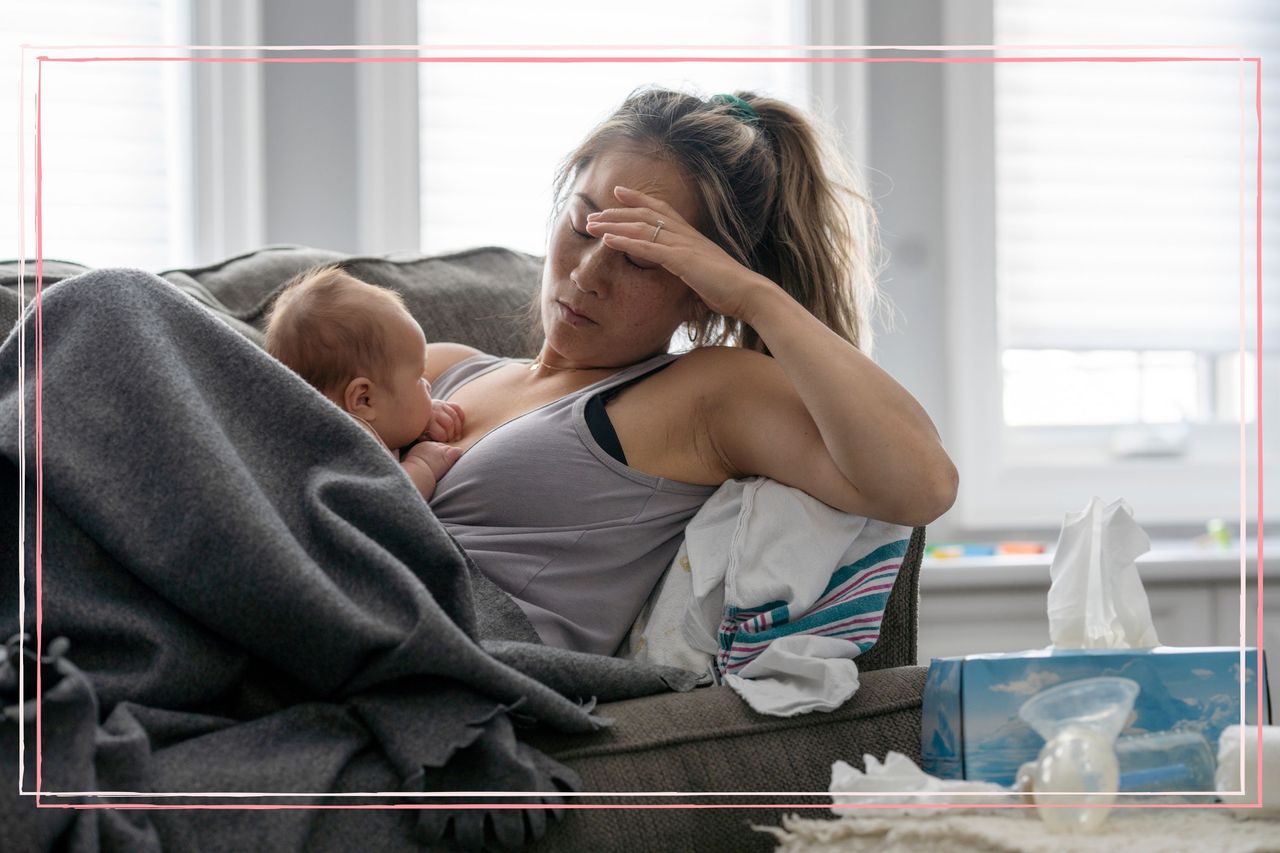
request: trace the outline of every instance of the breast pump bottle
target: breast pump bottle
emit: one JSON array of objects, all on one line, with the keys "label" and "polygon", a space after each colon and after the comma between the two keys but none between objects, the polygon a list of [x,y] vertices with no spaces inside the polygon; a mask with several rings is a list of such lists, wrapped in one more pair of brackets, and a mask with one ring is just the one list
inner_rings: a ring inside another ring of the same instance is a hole
[{"label": "breast pump bottle", "polygon": [[1018,715],[1046,740],[1037,762],[1025,765],[1019,775],[1022,785],[1031,789],[1041,817],[1050,830],[1056,832],[1094,832],[1104,823],[1118,789],[1119,769],[1114,744],[1128,717],[1140,688],[1134,680],[1116,677],[1100,677],[1069,682],[1040,692],[1023,704]]}]

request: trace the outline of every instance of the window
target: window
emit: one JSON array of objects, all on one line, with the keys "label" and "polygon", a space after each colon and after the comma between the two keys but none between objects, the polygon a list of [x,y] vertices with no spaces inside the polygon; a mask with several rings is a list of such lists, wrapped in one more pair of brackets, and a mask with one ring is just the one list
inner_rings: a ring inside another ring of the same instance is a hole
[{"label": "window", "polygon": [[[560,160],[635,87],[649,83],[692,88],[705,94],[753,88],[801,103],[808,102],[805,66],[798,63],[747,64],[683,63],[476,63],[422,64],[419,78],[421,226],[421,250],[431,253],[481,245],[501,245],[541,254],[544,250],[553,175]],[[722,6],[658,0],[628,19],[625,31],[619,31],[616,10],[595,14],[592,7],[570,2],[529,3],[506,0],[486,4],[483,30],[476,29],[476,5],[462,0],[431,0],[419,3],[418,28],[420,44],[660,44],[694,42],[747,45],[804,43],[802,5],[755,0],[733,3],[731,15]],[[691,50],[632,50],[631,56],[689,54]],[[599,55],[622,55],[617,50],[601,51]],[[714,39],[689,36],[714,32]],[[488,51],[491,55],[518,51]]]},{"label": "window", "polygon": [[[192,237],[190,201],[190,81],[187,63],[128,62],[72,63],[44,62],[42,76],[43,256],[96,266],[125,265],[155,270],[190,260]],[[156,44],[186,43],[186,0],[129,0],[108,4],[77,0],[27,0],[8,4],[0,26],[0,42],[51,45]],[[24,107],[26,175],[25,256],[35,259],[34,200],[35,51],[28,51],[24,83],[27,102]],[[17,180],[0,181],[0,236],[6,257],[19,256]],[[0,124],[0,172],[10,177],[18,175],[17,121]],[[18,62],[6,62],[0,69],[0,110],[10,116],[18,115]],[[90,51],[49,51],[49,55],[88,55]]]},{"label": "window", "polygon": [[[1212,382],[1220,356],[1237,350],[1240,201],[1241,100],[1237,95],[1242,70],[1252,78],[1252,65],[1177,63],[996,65],[995,70],[996,232],[997,286],[1002,315],[1006,424],[1133,423],[1156,421],[1212,422],[1235,387]],[[996,45],[1088,41],[1103,13],[1113,27],[1118,15],[1115,3],[1032,4],[995,0],[994,37]],[[1240,43],[1265,19],[1255,4],[1235,1],[1199,13],[1166,11],[1161,29],[1151,32],[1151,19],[1141,21],[1144,38],[1171,42]],[[1065,407],[1014,376],[1037,364],[1044,388],[1078,384],[1079,408]]]},{"label": "window", "polygon": [[1223,353],[1187,350],[1004,348],[1002,352],[1003,416],[1006,426],[1201,423],[1230,423],[1238,421],[1243,401],[1245,423],[1256,421],[1256,395],[1246,393],[1241,401],[1241,369],[1246,390],[1254,388],[1256,353],[1246,351],[1243,363],[1238,352]]},{"label": "window", "polygon": [[[1092,494],[1129,499],[1145,524],[1186,524],[1252,512],[1239,507],[1241,453],[1250,469],[1245,484],[1256,490],[1256,355],[1262,344],[1264,385],[1280,364],[1280,299],[1264,289],[1262,341],[1256,335],[1255,211],[1257,122],[1254,112],[1255,65],[1236,62],[1053,62],[948,66],[949,314],[955,330],[953,386],[961,471],[960,524],[968,528],[1058,527],[1065,511],[1084,505]],[[1233,56],[1233,48],[1091,49],[1080,45],[1241,45],[1247,55],[1262,55],[1264,141],[1280,108],[1271,56],[1280,44],[1280,12],[1253,0],[1200,4],[981,0],[947,8],[947,41],[966,44],[1075,45],[1069,49],[1004,49],[1000,56]],[[1263,210],[1263,254],[1280,245],[1274,214]],[[1280,195],[1280,180],[1264,175],[1263,200]]]}]

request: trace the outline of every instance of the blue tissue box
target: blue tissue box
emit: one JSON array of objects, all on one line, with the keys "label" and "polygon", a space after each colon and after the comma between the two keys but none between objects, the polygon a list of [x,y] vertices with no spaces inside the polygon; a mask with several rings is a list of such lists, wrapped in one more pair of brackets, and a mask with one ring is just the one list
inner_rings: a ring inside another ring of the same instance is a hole
[{"label": "blue tissue box", "polygon": [[[1036,759],[1044,740],[1017,716],[1025,700],[1044,689],[1074,680],[1103,676],[1120,676],[1135,680],[1141,689],[1122,736],[1170,730],[1200,731],[1215,749],[1223,728],[1240,722],[1239,647],[1157,647],[1153,649],[1050,649],[932,659],[926,680],[922,712],[922,762],[924,771],[941,778],[980,780],[1011,786],[1022,763]],[[1257,649],[1245,650],[1245,724],[1255,724],[1258,678],[1262,686],[1265,717],[1271,719],[1264,662],[1259,670]]]}]

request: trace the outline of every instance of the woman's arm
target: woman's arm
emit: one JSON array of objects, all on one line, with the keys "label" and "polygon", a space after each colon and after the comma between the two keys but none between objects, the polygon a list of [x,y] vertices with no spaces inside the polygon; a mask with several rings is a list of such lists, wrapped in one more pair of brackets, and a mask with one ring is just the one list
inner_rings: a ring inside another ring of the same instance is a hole
[{"label": "woman's arm", "polygon": [[933,424],[921,405],[883,369],[816,319],[780,289],[771,284],[761,287],[740,319],[752,325],[775,357],[736,350],[732,367],[712,371],[720,377],[707,419],[708,438],[736,477],[756,473],[795,486],[844,511],[910,526],[929,524],[953,505],[959,478]]},{"label": "woman's arm", "polygon": [[[603,235],[607,245],[659,265],[681,278],[714,311],[752,325],[774,357],[744,352],[704,354],[713,384],[702,418],[707,435],[730,476],[760,474],[799,488],[840,509],[873,518],[915,526],[932,522],[954,503],[959,477],[928,415],[910,393],[852,345],[838,336],[768,279],[742,266],[681,218],[665,201],[619,186],[614,193],[629,208],[602,211],[589,217],[589,230]],[[665,223],[661,243],[648,238],[658,217]]]}]

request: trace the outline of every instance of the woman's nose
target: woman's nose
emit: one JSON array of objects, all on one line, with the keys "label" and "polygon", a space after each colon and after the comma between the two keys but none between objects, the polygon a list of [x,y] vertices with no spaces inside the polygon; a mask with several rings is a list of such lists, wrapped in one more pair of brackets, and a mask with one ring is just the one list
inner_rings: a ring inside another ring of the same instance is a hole
[{"label": "woman's nose", "polygon": [[596,241],[582,252],[575,267],[570,274],[570,279],[578,290],[599,295],[603,292],[607,279],[607,270],[608,256],[613,252],[600,241]]}]

